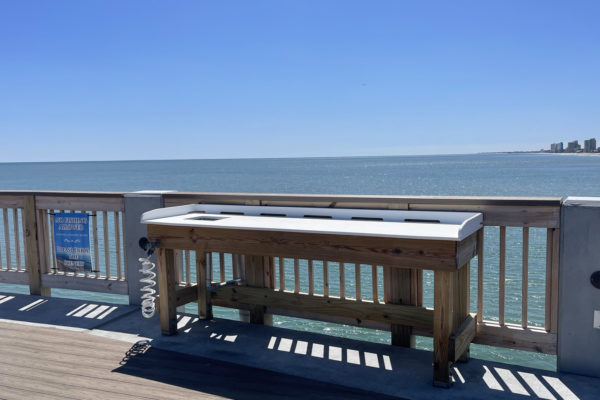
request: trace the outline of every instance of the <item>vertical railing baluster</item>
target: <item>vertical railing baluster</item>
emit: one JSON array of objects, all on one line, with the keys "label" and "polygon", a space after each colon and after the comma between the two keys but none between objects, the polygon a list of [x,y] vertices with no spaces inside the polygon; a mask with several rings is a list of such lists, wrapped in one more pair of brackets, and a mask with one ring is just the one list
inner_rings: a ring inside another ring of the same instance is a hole
[{"label": "vertical railing baluster", "polygon": [[111,275],[110,260],[109,235],[108,228],[108,211],[102,211],[103,230],[104,252],[105,265],[106,271],[106,279],[110,279]]},{"label": "vertical railing baluster", "polygon": [[280,291],[285,291],[285,275],[284,258],[282,257],[278,257],[279,271],[279,283]]},{"label": "vertical railing baluster", "polygon": [[2,211],[3,217],[4,236],[5,242],[5,249],[6,265],[7,269],[11,269],[12,260],[11,262],[10,240],[9,228],[8,215],[8,209],[4,207]]},{"label": "vertical railing baluster", "polygon": [[477,322],[480,323],[483,321],[483,296],[484,288],[483,284],[484,280],[484,228],[483,226],[477,233],[478,242],[477,243],[478,270],[478,282],[477,305]]},{"label": "vertical railing baluster", "polygon": [[323,261],[323,283],[324,297],[328,297],[329,295],[329,288],[328,265],[328,261]]},{"label": "vertical railing baluster", "polygon": [[299,293],[300,284],[299,269],[299,260],[298,258],[294,258],[294,293]]},{"label": "vertical railing baluster", "polygon": [[355,263],[355,288],[356,286],[355,297],[358,302],[359,301],[361,300],[361,270],[360,263]]},{"label": "vertical railing baluster", "polygon": [[13,208],[12,210],[13,228],[13,232],[15,247],[16,269],[21,271],[22,263],[20,249],[19,229],[18,218],[18,208]]},{"label": "vertical railing baluster", "polygon": [[191,286],[191,269],[190,254],[190,250],[184,250],[185,272],[186,270],[186,286]]},{"label": "vertical railing baluster", "polygon": [[522,247],[522,313],[522,318],[521,325],[523,329],[527,328],[528,324],[528,270],[529,248],[529,227],[523,227],[522,236],[523,234]]},{"label": "vertical railing baluster", "polygon": [[506,226],[500,226],[500,243],[499,266],[499,322],[500,326],[505,326],[505,297],[506,275]]},{"label": "vertical railing baluster", "polygon": [[95,277],[98,278],[100,275],[99,254],[98,235],[98,225],[97,221],[98,217],[98,212],[94,210],[95,211],[91,211],[92,225],[93,238],[94,258],[94,267],[93,269],[95,273]]},{"label": "vertical railing baluster", "polygon": [[551,291],[552,293],[552,249],[553,245],[552,234],[552,229],[548,227],[547,231],[546,246],[546,263],[545,304],[545,330],[549,332],[551,329],[551,318],[552,312],[551,308],[552,298]]},{"label": "vertical railing baluster", "polygon": [[313,260],[309,258],[308,263],[308,294],[310,295],[314,295],[314,277],[313,264]]},{"label": "vertical railing baluster", "polygon": [[558,329],[558,299],[559,267],[559,258],[560,236],[560,228],[552,228],[552,252],[551,275],[552,279],[551,290],[551,310],[550,317],[551,315],[550,333],[556,333]]},{"label": "vertical railing baluster", "polygon": [[[121,211],[120,214],[120,226],[122,234],[121,237],[121,243],[119,243],[120,248],[121,246],[122,252],[122,257],[125,261],[127,256],[126,252],[126,248],[125,244],[126,236],[125,238],[126,233],[125,228],[125,215],[123,211]],[[123,277],[126,281],[128,279],[126,266],[124,263],[123,268]]]},{"label": "vertical railing baluster", "polygon": [[372,299],[374,303],[379,303],[378,286],[378,276],[377,265],[373,265],[371,266],[372,270]]},{"label": "vertical railing baluster", "polygon": [[219,264],[220,278],[220,282],[222,283],[226,281],[225,274],[225,266],[224,253],[220,252],[219,255]]},{"label": "vertical railing baluster", "polygon": [[56,274],[58,267],[56,252],[55,236],[54,229],[54,210],[49,210],[50,214],[50,230],[51,244],[52,264],[50,267],[52,271],[52,272]]},{"label": "vertical railing baluster", "polygon": [[117,278],[122,281],[123,275],[121,257],[121,241],[120,236],[119,211],[113,212],[114,228],[115,235],[114,239],[115,247],[116,262],[117,274]]},{"label": "vertical railing baluster", "polygon": [[344,263],[340,261],[339,264],[339,269],[340,289],[340,297],[341,299],[345,299],[345,265]]}]

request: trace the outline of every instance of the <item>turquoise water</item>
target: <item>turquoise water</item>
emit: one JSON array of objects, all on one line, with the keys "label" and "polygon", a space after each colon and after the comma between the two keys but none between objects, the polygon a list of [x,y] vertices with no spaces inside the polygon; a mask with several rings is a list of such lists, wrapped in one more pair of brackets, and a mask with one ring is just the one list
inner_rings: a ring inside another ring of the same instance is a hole
[{"label": "turquoise water", "polygon": [[[253,192],[418,195],[513,196],[599,196],[600,156],[553,155],[547,154],[485,154],[476,155],[326,158],[277,159],[133,161],[44,163],[0,163],[0,190],[64,190],[131,191],[147,189],[218,192]],[[545,259],[545,229],[531,229],[530,243],[529,320],[530,325],[543,326],[544,317]],[[521,323],[521,229],[508,227],[507,231],[506,322]],[[498,306],[498,251],[497,228],[490,228],[486,230],[484,305],[484,319],[497,320]],[[307,322],[289,318],[275,317],[275,325],[296,329],[307,330],[386,343],[389,339],[389,333],[311,321]],[[524,352],[473,345],[471,356],[548,369],[555,369],[555,357]],[[82,296],[89,300],[124,302],[122,297],[102,294],[55,290],[52,295],[73,297]],[[432,306],[432,275],[425,272],[424,295],[426,305]],[[476,263],[472,261],[472,310],[476,309]],[[0,290],[27,292],[25,287],[0,284]],[[419,338],[418,347],[431,349],[431,339]],[[233,318],[237,315],[229,310],[218,310],[217,316]],[[353,276],[349,268],[346,275]]]}]

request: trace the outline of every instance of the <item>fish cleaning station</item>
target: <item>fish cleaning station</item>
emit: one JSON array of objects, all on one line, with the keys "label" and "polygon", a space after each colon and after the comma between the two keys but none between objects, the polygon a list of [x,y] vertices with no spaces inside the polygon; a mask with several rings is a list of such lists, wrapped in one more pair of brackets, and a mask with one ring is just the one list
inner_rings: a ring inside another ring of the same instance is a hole
[{"label": "fish cleaning station", "polygon": [[599,263],[600,199],[588,198],[431,197],[215,193],[161,191],[119,192],[0,191],[0,398],[94,398],[101,394],[112,398],[145,399],[187,398],[446,399],[596,399],[600,380],[600,268]]}]

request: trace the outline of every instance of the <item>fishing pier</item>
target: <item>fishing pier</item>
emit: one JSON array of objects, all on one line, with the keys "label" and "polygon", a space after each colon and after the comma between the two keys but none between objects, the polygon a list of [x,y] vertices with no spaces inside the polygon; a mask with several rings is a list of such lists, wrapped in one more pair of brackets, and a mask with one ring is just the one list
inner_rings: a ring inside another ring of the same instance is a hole
[{"label": "fishing pier", "polygon": [[[0,293],[0,335],[4,351],[14,355],[0,374],[0,385],[16,398],[33,389],[51,398],[60,394],[61,379],[44,378],[34,388],[22,378],[39,354],[49,369],[58,368],[59,358],[46,353],[54,342],[70,361],[60,369],[65,382],[80,369],[115,381],[115,396],[213,396],[251,398],[270,387],[275,397],[294,397],[311,387],[315,398],[371,398],[375,396],[409,398],[589,398],[600,381],[598,353],[589,350],[599,348],[600,292],[594,285],[596,234],[600,234],[600,202],[596,199],[372,196],[201,193],[145,191],[133,193],[0,191],[2,218],[0,249],[0,282],[27,288],[27,294]],[[91,269],[72,272],[61,268],[56,255],[55,214],[76,212],[89,214]],[[278,315],[390,332],[391,346],[280,328],[272,322]],[[556,373],[468,358],[470,343],[558,356]],[[141,277],[138,259],[146,254],[137,244],[143,236],[156,246],[159,294],[156,302],[159,317],[144,320],[139,313]],[[544,239],[543,299],[530,296],[532,258],[530,240]],[[65,289],[119,295],[127,305],[52,297],[52,290]],[[510,296],[515,267],[507,263],[518,235],[520,296]],[[239,322],[213,318],[213,306],[239,310]],[[415,337],[433,337],[433,352],[415,349]],[[138,378],[157,391],[130,392]],[[497,301],[493,310],[483,301],[492,284]],[[145,370],[162,362],[175,370],[158,373]],[[239,378],[247,389],[217,388]],[[411,228],[406,232],[391,234],[381,231],[386,226]],[[223,380],[201,380],[212,367]],[[76,355],[70,342],[94,352]],[[103,361],[104,368],[91,366],[96,352]],[[82,386],[91,396],[97,387],[87,383]],[[531,315],[538,305],[542,308],[539,318]],[[117,361],[117,352],[131,356]],[[509,310],[519,310],[519,322]],[[182,308],[192,302],[195,312]],[[461,226],[450,233],[443,227]],[[33,352],[26,351],[29,335]],[[254,376],[259,385],[242,376]],[[445,217],[459,217],[451,224]]]}]

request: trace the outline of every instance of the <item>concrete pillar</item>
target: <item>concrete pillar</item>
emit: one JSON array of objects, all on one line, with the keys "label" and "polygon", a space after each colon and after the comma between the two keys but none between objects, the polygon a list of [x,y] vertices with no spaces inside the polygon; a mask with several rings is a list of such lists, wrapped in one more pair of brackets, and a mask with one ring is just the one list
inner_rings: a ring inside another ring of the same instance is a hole
[{"label": "concrete pillar", "polygon": [[[557,357],[559,371],[597,377],[600,377],[600,326],[594,328],[594,317],[600,320],[600,289],[592,285],[591,277],[594,272],[600,270],[600,198],[589,198],[569,197],[563,204],[561,213],[560,256],[558,329]],[[595,322],[600,325],[600,321]]]},{"label": "concrete pillar", "polygon": [[[139,281],[141,277],[140,271],[139,258],[146,256],[145,252],[139,247],[138,242],[141,237],[147,236],[146,226],[140,223],[140,219],[142,214],[147,211],[163,207],[164,205],[162,194],[170,191],[142,191],[129,193],[124,195],[124,233],[126,258],[125,263],[128,286],[129,300],[130,305],[141,305],[141,285]],[[152,262],[156,263],[156,258],[154,254],[151,258]]]}]

